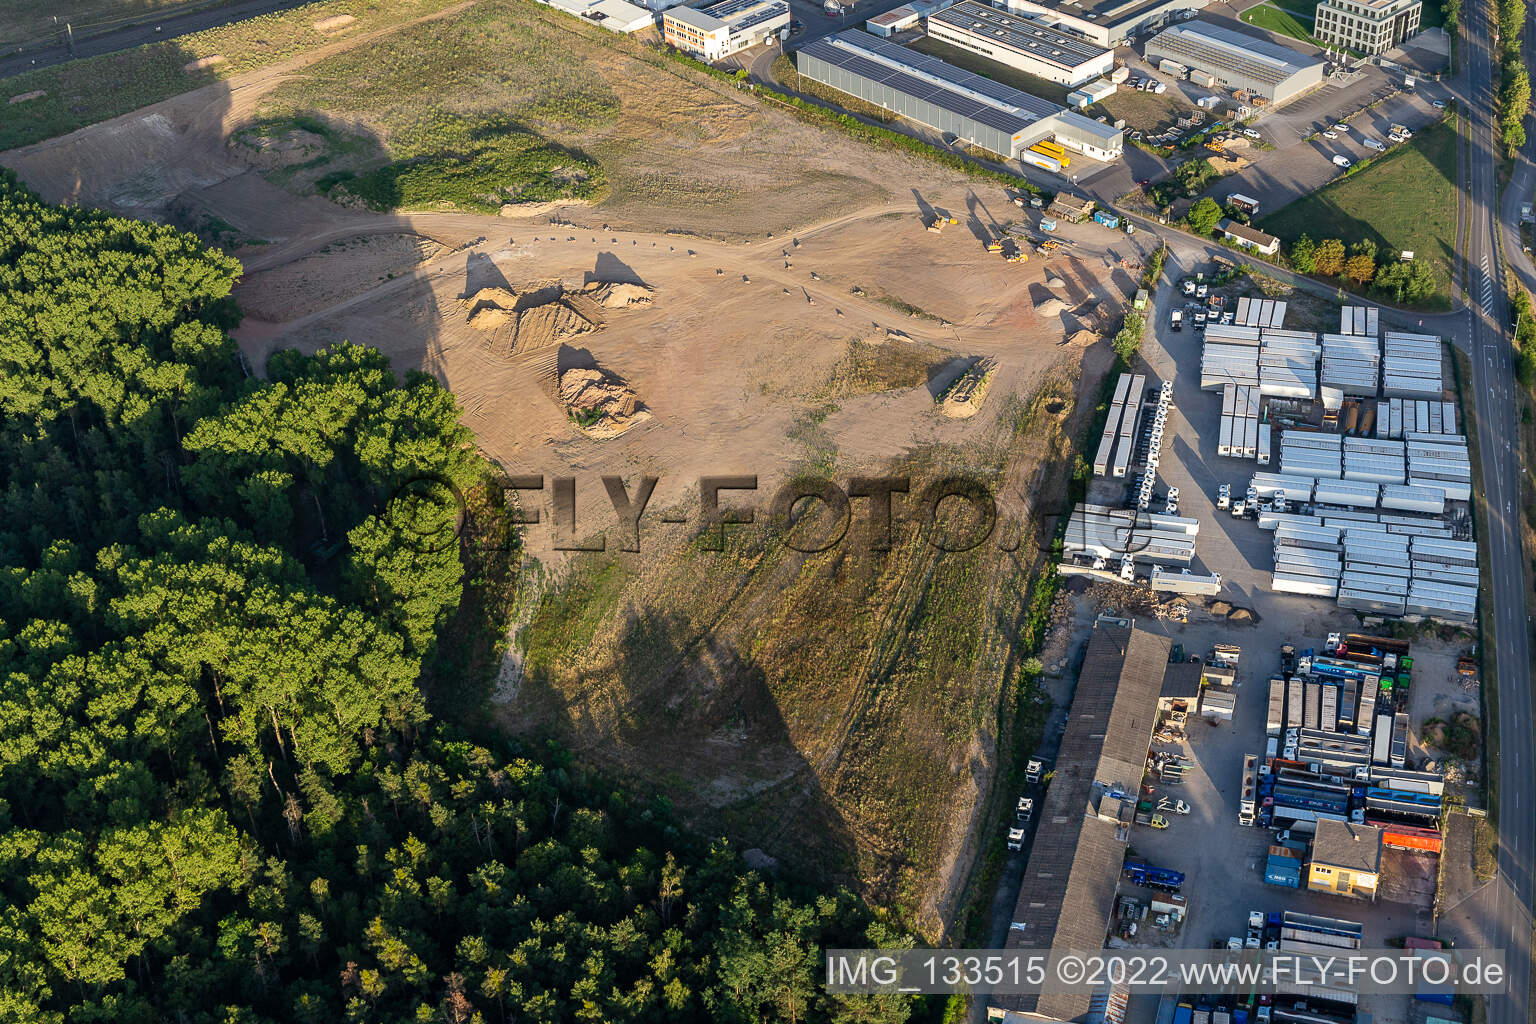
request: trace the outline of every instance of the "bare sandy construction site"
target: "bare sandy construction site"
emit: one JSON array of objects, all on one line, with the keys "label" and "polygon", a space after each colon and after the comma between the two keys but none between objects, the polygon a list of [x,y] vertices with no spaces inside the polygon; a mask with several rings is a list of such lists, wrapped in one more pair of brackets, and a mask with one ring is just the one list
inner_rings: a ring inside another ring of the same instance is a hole
[{"label": "bare sandy construction site", "polygon": [[[1010,263],[984,250],[1018,215],[1000,186],[981,186],[926,162],[865,148],[702,78],[669,79],[735,129],[699,136],[683,158],[684,124],[638,160],[654,169],[667,150],[678,167],[731,183],[715,200],[690,184],[687,202],[654,201],[622,183],[605,202],[511,210],[514,216],[364,212],[282,189],[229,140],[259,114],[265,96],[306,67],[298,58],[0,158],[44,197],[175,222],[222,239],[246,267],[235,294],[246,316],[235,335],[253,373],[280,347],[311,351],[343,339],[381,349],[399,370],[424,369],[453,390],[485,453],[511,473],[660,475],[653,508],[681,504],[705,475],[756,473],[764,487],[807,466],[838,477],[901,464],[916,452],[1003,451],[1014,487],[1034,486],[1038,460],[1057,454],[1027,443],[1008,456],[1017,419],[1045,376],[1085,370],[1090,389],[1109,362],[1099,334],[1112,332],[1135,279],[1116,259],[1134,252],[1123,235],[1080,244],[1058,259]],[[733,832],[777,855],[804,844],[818,817],[796,818],[808,787],[826,790],[827,813],[844,822],[857,852],[839,869],[920,910],[925,929],[939,931],[965,875],[972,824],[993,765],[983,736],[1003,690],[1003,669],[968,680],[966,658],[944,685],[964,688],[965,721],[929,720],[946,703],[922,657],[903,668],[907,606],[933,587],[975,595],[955,607],[956,622],[977,620],[1016,562],[977,563],[962,587],[927,555],[866,578],[848,613],[868,623],[896,653],[884,667],[852,658],[807,699],[780,676],[802,671],[764,662],[749,714],[796,704],[785,725],[761,733],[763,747],[744,752],[727,741],[741,723],[713,711],[674,737],[709,747],[666,788],[719,814]],[[678,650],[642,681],[611,674],[631,636],[657,577],[629,568],[607,627],[586,638],[603,670],[568,662],[537,664],[539,689],[508,715],[517,727],[560,726],[583,753],[612,767],[633,768],[674,750],[665,733],[626,734],[624,706],[659,680],[702,689],[701,708],[740,682],[742,660],[719,657],[710,616],[680,611]],[[803,632],[817,628],[775,605],[822,570],[786,561],[787,574],[752,575],[749,617]],[[915,806],[872,800],[874,763],[928,765],[908,773]],[[939,401],[956,376],[979,364],[988,372],[975,408],[946,414]],[[754,650],[805,645],[738,625],[731,634]],[[928,680],[903,698],[873,685],[875,677]],[[958,220],[939,234],[923,228],[934,209]],[[664,98],[648,97],[645,116],[662,119]],[[615,66],[639,67],[620,51]]]}]

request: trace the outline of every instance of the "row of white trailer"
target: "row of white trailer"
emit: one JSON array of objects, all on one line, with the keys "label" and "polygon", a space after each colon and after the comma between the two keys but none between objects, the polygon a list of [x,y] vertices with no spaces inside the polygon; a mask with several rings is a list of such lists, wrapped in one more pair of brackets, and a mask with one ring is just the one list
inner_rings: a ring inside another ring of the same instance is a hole
[{"label": "row of white trailer", "polygon": [[1437,515],[1443,514],[1446,506],[1445,492],[1439,488],[1338,480],[1296,474],[1259,472],[1252,477],[1250,485],[1259,497],[1291,504],[1317,503],[1321,505],[1342,506],[1354,509],[1381,509]]},{"label": "row of white trailer", "polygon": [[1375,433],[1377,437],[1401,439],[1408,433],[1457,435],[1456,412],[1454,402],[1417,399],[1393,398],[1377,402]]},{"label": "row of white trailer", "polygon": [[[1422,490],[1429,504],[1470,500],[1471,468],[1466,438],[1461,435],[1408,433],[1403,440],[1360,437],[1292,429],[1282,431],[1279,446],[1280,475],[1290,479],[1314,479],[1312,498],[1303,500],[1354,507],[1374,507],[1382,501],[1379,489],[1367,487],[1330,487],[1334,497],[1323,497],[1316,492],[1326,482],[1390,485]],[[1394,507],[1409,507],[1396,502],[1413,500],[1405,492],[1393,491]]]},{"label": "row of white trailer", "polygon": [[1422,398],[1440,400],[1443,396],[1442,342],[1439,336],[1387,331],[1383,339],[1382,394],[1390,398]]},{"label": "row of white trailer", "polygon": [[1270,425],[1260,422],[1260,392],[1258,387],[1229,384],[1223,388],[1222,408],[1217,449],[1217,455],[1238,458],[1255,458],[1262,464],[1269,464]]},{"label": "row of white trailer", "polygon": [[1094,474],[1102,476],[1124,477],[1128,473],[1136,444],[1137,430],[1147,378],[1141,374],[1122,373],[1117,381],[1104,431],[1096,453],[1093,468]]},{"label": "row of white trailer", "polygon": [[1477,548],[1474,542],[1390,532],[1382,522],[1330,523],[1291,519],[1275,524],[1273,589],[1278,592],[1335,598],[1341,607],[1374,614],[1417,615],[1467,623],[1474,617],[1478,590]]},{"label": "row of white trailer", "polygon": [[1341,308],[1339,335],[1365,336],[1374,339],[1379,337],[1379,312],[1378,307],[1346,305]]},{"label": "row of white trailer", "polygon": [[1282,300],[1243,297],[1237,300],[1234,312],[1234,320],[1236,324],[1248,327],[1269,328],[1282,328],[1287,303]]}]

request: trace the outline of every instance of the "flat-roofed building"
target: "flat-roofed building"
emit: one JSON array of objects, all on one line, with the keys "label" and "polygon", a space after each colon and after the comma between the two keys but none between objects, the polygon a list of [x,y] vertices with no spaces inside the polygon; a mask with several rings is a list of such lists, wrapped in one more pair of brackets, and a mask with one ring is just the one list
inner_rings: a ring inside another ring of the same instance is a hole
[{"label": "flat-roofed building", "polygon": [[1313,34],[1320,41],[1358,51],[1370,55],[1378,55],[1400,44],[1420,31],[1422,14],[1422,0],[1324,0],[1316,6]]},{"label": "flat-roofed building", "polygon": [[883,38],[888,38],[898,33],[917,26],[921,17],[917,10],[909,5],[903,5],[866,20],[865,27],[867,31]]},{"label": "flat-roofed building", "polygon": [[1144,32],[1170,23],[1188,12],[1205,8],[1208,0],[1005,0],[1008,10],[1049,24],[1106,48],[1113,48]]},{"label": "flat-roofed building", "polygon": [[703,60],[713,61],[770,40],[790,24],[791,16],[787,0],[724,0],[702,8],[675,7],[665,11],[662,17],[663,37],[668,44]]},{"label": "flat-roofed building", "polygon": [[1147,61],[1154,64],[1167,60],[1193,70],[1205,71],[1226,89],[1249,94],[1274,104],[1283,103],[1322,84],[1325,76],[1325,62],[1279,44],[1207,22],[1194,21],[1166,29],[1147,42],[1145,54]]},{"label": "flat-roofed building", "polygon": [[975,0],[964,0],[956,5],[929,17],[926,28],[929,36],[1029,74],[1068,86],[1075,86],[1110,73],[1114,64],[1113,51],[1051,27],[1043,22],[998,10]]},{"label": "flat-roofed building", "polygon": [[[1171,641],[1143,630],[1100,623],[1090,638],[1055,765],[1054,776],[1040,809],[1036,833],[1007,937],[1007,949],[1093,951],[1104,947],[1148,753],[1157,719]],[[988,1008],[989,1020],[1080,1021],[1090,1008],[1091,996],[1087,992],[993,995]]]},{"label": "flat-roofed building", "polygon": [[1015,159],[1036,142],[1049,139],[1102,161],[1117,159],[1123,154],[1123,132],[1045,100],[857,30],[849,30],[809,42],[794,53],[799,74],[861,100],[1005,158]]},{"label": "flat-roofed building", "polygon": [[1380,884],[1382,848],[1382,830],[1372,825],[1326,819],[1317,822],[1307,877],[1307,888],[1312,891],[1374,900]]}]

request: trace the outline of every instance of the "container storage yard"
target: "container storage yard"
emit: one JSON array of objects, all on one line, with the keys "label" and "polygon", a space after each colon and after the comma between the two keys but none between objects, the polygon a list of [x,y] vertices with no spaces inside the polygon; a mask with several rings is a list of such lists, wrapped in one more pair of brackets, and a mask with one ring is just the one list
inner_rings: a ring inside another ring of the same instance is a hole
[{"label": "container storage yard", "polygon": [[[1285,327],[1286,301],[1241,296],[1221,315],[1191,320],[1199,339],[1199,391],[1220,393],[1211,448],[1219,458],[1253,460],[1258,468],[1218,486],[1215,507],[1272,534],[1268,589],[1277,594],[1323,598],[1360,615],[1432,618],[1455,624],[1475,623],[1478,591],[1477,547],[1471,530],[1471,458],[1455,404],[1447,395],[1440,338],[1381,329],[1375,307],[1342,306],[1338,333],[1317,333]],[[1178,488],[1157,492],[1157,453],[1171,400],[1170,381],[1149,389],[1146,376],[1126,373],[1118,380],[1092,469],[1096,476],[1124,482],[1120,499],[1079,504],[1068,522],[1063,565],[1070,570],[1188,595],[1220,593],[1227,565],[1201,564],[1194,550],[1199,521],[1178,516]],[[1328,720],[1355,723],[1358,709],[1329,707]]]}]

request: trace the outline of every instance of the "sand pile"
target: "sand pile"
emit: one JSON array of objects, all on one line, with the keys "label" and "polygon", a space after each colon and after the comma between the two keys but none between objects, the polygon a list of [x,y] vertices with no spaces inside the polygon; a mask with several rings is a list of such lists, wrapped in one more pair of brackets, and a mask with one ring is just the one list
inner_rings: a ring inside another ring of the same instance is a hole
[{"label": "sand pile", "polygon": [[981,408],[997,370],[996,361],[988,356],[976,361],[949,385],[938,400],[941,411],[947,418],[967,418],[976,414]]},{"label": "sand pile", "polygon": [[211,55],[194,60],[184,64],[182,70],[189,73],[208,69],[219,66],[228,60],[224,55]]},{"label": "sand pile", "polygon": [[463,299],[466,321],[470,326],[491,333],[490,346],[500,353],[514,356],[551,347],[600,329],[606,324],[605,310],[646,306],[653,302],[653,291],[644,285],[616,282],[591,282],[578,289],[569,290],[557,279],[523,283],[513,288],[496,286],[480,288]]},{"label": "sand pile", "polygon": [[316,31],[324,35],[329,35],[338,33],[352,27],[356,20],[355,16],[348,14],[327,17],[314,22],[313,26]]},{"label": "sand pile", "polygon": [[1060,298],[1052,296],[1037,303],[1035,308],[1037,313],[1044,317],[1056,316],[1065,311],[1066,305]]},{"label": "sand pile", "polygon": [[650,305],[653,300],[653,290],[643,285],[629,283],[591,282],[582,289],[582,294],[605,308],[611,309],[628,307],[634,305]]},{"label": "sand pile", "polygon": [[650,413],[638,407],[637,397],[623,380],[598,368],[572,368],[560,374],[560,398],[572,420],[588,435],[597,438],[612,438],[623,433],[636,423],[649,418]]},{"label": "sand pile", "polygon": [[1060,289],[1065,287],[1065,282],[1061,278],[1053,277],[1048,277],[1045,281],[1045,285],[1049,288],[1055,290]]}]

